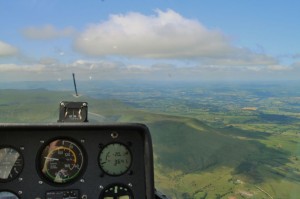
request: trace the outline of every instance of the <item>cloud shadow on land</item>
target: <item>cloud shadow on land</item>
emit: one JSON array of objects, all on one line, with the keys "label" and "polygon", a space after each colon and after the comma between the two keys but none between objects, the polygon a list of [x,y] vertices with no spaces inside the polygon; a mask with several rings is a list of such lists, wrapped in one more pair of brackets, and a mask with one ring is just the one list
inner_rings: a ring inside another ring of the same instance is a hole
[{"label": "cloud shadow on land", "polygon": [[[214,129],[205,125],[198,120],[197,124],[193,118],[189,121],[175,121],[167,120],[156,122],[149,124],[152,134],[154,146],[154,151],[157,156],[156,162],[164,167],[183,171],[183,173],[191,173],[204,171],[208,169],[225,166],[234,168],[233,175],[238,174],[245,175],[251,182],[262,182],[270,177],[275,178],[275,175],[268,175],[271,173],[276,174],[276,168],[284,165],[290,161],[288,159],[289,153],[284,151],[268,147],[261,143],[255,140],[243,140],[221,133],[218,129]],[[264,136],[259,136],[258,139],[264,139]],[[257,134],[261,132],[252,132]]]}]

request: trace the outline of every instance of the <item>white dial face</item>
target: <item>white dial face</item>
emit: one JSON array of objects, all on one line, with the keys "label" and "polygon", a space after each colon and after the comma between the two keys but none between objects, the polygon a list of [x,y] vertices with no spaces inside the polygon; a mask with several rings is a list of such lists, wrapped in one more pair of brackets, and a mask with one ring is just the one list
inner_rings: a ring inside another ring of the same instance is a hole
[{"label": "white dial face", "polygon": [[0,199],[19,199],[16,195],[10,192],[2,191],[4,192],[0,192]]},{"label": "white dial face", "polygon": [[108,145],[104,147],[100,154],[99,159],[100,166],[104,172],[110,175],[117,176],[117,175],[121,175],[127,172],[131,166],[132,158],[131,154],[129,150],[125,145],[118,143],[114,143]]},{"label": "white dial face", "polygon": [[23,158],[19,152],[15,149],[10,147],[6,147],[4,148],[0,148],[0,181],[4,181],[4,182],[12,180],[16,178],[21,172],[23,168]]}]

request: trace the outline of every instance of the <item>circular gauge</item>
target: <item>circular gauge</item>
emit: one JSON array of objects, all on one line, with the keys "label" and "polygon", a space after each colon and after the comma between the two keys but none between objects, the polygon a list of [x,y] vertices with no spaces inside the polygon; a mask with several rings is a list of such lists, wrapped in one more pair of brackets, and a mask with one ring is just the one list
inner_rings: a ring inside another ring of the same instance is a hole
[{"label": "circular gauge", "polygon": [[132,158],[131,154],[129,150],[125,145],[118,143],[112,143],[104,147],[100,153],[99,158],[99,163],[102,170],[106,173],[110,175],[115,176],[121,175],[127,172],[130,167],[132,162]]},{"label": "circular gauge", "polygon": [[74,142],[67,139],[58,139],[51,142],[43,148],[41,154],[39,158],[40,164],[40,170],[43,176],[50,182],[59,184],[63,184],[72,182],[82,174],[83,170],[83,166],[85,162],[85,158],[82,150],[79,145]]},{"label": "circular gauge", "polygon": [[19,197],[14,194],[14,193],[6,191],[0,191],[0,199],[19,199]]},{"label": "circular gauge", "polygon": [[134,198],[132,192],[127,186],[119,184],[114,184],[109,186],[104,189],[100,196],[100,199],[112,199],[116,198],[121,199],[132,199]]},{"label": "circular gauge", "polygon": [[20,152],[17,150],[13,148],[9,147],[3,147],[5,148],[0,148],[0,182],[7,182],[12,180],[19,176],[22,170],[24,165],[24,161],[22,156]]}]

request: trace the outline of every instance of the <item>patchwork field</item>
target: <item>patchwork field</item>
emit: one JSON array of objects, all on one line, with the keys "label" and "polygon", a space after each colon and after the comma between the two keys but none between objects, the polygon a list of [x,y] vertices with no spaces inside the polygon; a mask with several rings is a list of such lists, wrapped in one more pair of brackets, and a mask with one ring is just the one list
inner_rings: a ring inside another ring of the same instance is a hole
[{"label": "patchwork field", "polygon": [[193,84],[154,85],[150,84],[121,87],[115,85],[110,87],[95,86],[86,90],[80,98],[73,97],[71,92],[53,91],[42,89],[21,90],[5,89],[0,90],[0,122],[18,122],[33,123],[56,122],[58,118],[58,107],[60,101],[87,101],[89,105],[89,122],[139,122],[146,123],[150,129],[154,145],[155,167],[155,182],[158,189],[173,198],[189,198],[206,199],[223,198],[230,199],[251,198],[298,199],[300,194],[300,87],[287,84],[247,84],[243,85],[231,84],[220,85],[216,84],[209,85]]}]

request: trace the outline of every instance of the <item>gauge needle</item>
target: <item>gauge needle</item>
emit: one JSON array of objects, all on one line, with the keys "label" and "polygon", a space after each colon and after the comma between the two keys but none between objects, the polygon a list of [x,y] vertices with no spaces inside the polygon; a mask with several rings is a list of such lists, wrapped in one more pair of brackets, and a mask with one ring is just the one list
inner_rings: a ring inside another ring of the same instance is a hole
[{"label": "gauge needle", "polygon": [[51,160],[58,161],[60,160],[56,158],[44,157],[46,159]]}]

